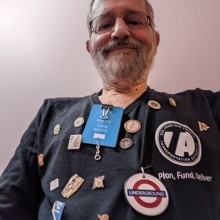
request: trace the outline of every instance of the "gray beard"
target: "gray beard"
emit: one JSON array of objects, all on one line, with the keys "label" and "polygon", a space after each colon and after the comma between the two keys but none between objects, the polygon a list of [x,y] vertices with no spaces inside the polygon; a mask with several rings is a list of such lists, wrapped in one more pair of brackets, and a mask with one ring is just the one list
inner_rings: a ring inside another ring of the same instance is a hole
[{"label": "gray beard", "polygon": [[[131,54],[121,53],[113,55],[111,58],[106,58],[107,50],[106,48],[98,51],[96,54],[94,50],[91,51],[91,56],[100,76],[102,77],[102,81],[110,85],[122,85],[133,86],[146,81],[153,62],[152,47],[150,43],[144,47],[139,43],[135,41],[136,42],[132,42],[132,45],[135,45],[136,48],[135,53]],[[118,44],[123,45],[123,43],[113,43],[116,45]],[[109,47],[111,46],[106,46]]]}]

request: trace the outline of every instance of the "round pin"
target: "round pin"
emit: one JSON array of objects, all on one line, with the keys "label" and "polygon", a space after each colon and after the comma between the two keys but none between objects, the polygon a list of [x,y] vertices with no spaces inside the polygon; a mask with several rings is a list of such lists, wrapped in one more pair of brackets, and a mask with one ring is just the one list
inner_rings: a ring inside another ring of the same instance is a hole
[{"label": "round pin", "polygon": [[130,119],[132,120],[127,120],[129,121],[125,122],[124,127],[127,132],[131,133],[135,133],[139,131],[141,127],[141,125],[139,121],[138,120]]},{"label": "round pin", "polygon": [[161,106],[158,102],[153,100],[149,100],[148,103],[149,106],[154,109],[158,109],[157,110],[161,108]]},{"label": "round pin", "polygon": [[159,215],[165,211],[168,206],[169,202],[169,197],[167,189],[165,187],[162,182],[152,175],[139,173],[135,174],[129,178],[127,180],[124,185],[124,192],[127,200],[133,209],[142,214],[148,216],[155,216]]},{"label": "round pin", "polygon": [[123,138],[120,142],[119,144],[122,149],[129,149],[132,145],[132,140],[129,138]]},{"label": "round pin", "polygon": [[55,135],[59,134],[60,130],[61,129],[60,124],[57,124],[54,128],[54,135]]},{"label": "round pin", "polygon": [[83,125],[84,121],[84,118],[82,117],[78,117],[74,122],[74,127],[81,127],[79,126]]}]

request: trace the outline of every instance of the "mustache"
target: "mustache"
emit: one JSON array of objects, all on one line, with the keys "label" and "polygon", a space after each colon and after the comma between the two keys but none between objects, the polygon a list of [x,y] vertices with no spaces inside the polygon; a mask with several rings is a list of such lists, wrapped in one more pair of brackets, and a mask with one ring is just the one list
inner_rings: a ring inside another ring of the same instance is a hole
[{"label": "mustache", "polygon": [[105,55],[110,51],[119,46],[123,46],[130,47],[137,50],[137,51],[141,49],[141,44],[137,41],[132,39],[128,40],[121,39],[117,39],[115,40],[114,40],[110,42],[101,49],[101,52],[104,56]]}]

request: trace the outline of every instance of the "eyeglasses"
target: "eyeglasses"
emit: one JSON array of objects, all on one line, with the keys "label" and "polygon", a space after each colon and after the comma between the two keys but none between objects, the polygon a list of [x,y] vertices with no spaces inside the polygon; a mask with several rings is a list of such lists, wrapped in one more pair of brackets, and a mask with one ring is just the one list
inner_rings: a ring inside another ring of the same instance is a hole
[{"label": "eyeglasses", "polygon": [[[151,17],[143,12],[135,11],[129,13],[123,17],[122,17],[127,26],[131,29],[137,30],[140,29],[146,28],[147,25],[150,25],[152,27]],[[107,14],[106,15],[102,15],[94,18],[90,23],[91,32],[94,32],[100,34],[106,33],[111,31],[113,28],[115,24],[116,19],[113,15]]]}]

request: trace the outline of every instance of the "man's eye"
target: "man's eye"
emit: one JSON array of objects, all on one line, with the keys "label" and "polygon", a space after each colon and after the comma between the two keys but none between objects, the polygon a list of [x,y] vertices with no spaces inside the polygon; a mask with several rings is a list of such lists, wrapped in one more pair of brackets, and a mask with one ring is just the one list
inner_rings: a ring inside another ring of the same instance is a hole
[{"label": "man's eye", "polygon": [[112,22],[104,22],[106,23],[102,23],[98,26],[98,30],[104,30],[112,28],[114,25],[114,23]]},{"label": "man's eye", "polygon": [[126,22],[128,26],[133,26],[131,27],[139,26],[143,24],[140,20],[127,20]]}]

